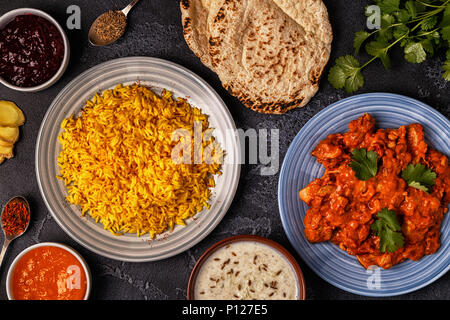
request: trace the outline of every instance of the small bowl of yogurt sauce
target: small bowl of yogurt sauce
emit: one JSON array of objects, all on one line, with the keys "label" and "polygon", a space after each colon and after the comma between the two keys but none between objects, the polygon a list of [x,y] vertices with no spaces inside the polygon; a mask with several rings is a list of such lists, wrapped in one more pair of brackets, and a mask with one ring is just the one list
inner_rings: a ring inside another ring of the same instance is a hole
[{"label": "small bowl of yogurt sauce", "polygon": [[197,261],[191,273],[188,284],[187,295],[187,300],[305,300],[305,284],[303,274],[298,264],[291,254],[283,247],[270,239],[253,235],[240,235],[230,237],[216,243],[207,250]]}]

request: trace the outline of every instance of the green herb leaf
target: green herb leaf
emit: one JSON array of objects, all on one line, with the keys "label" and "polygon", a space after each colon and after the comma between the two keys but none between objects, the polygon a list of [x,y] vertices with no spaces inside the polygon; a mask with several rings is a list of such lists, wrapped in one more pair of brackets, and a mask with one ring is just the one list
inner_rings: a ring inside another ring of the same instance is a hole
[{"label": "green herb leaf", "polygon": [[400,46],[403,47],[403,48],[412,43],[413,43],[415,42],[407,38],[405,38],[400,42]]},{"label": "green herb leaf", "polygon": [[[355,33],[353,44],[355,55],[359,54],[361,47],[365,44],[366,51],[373,57],[366,62],[360,65],[358,60],[352,56],[345,56],[346,63],[351,65],[353,69],[349,70],[343,66],[336,65],[330,69],[329,79],[334,88],[343,89],[350,93],[354,92],[364,85],[364,78],[361,70],[379,58],[386,69],[390,69],[391,63],[389,56],[392,48],[400,46],[404,51],[404,59],[412,63],[420,63],[439,52],[449,49],[450,45],[450,0],[372,0],[380,9],[380,19],[381,25],[379,29],[368,31],[359,31]],[[449,82],[449,69],[450,59],[448,56],[443,66],[443,78]],[[368,6],[364,14],[371,19],[373,11],[367,10]],[[353,60],[350,64],[349,59]]]},{"label": "green herb leaf", "polygon": [[425,31],[427,31],[431,30],[436,26],[437,22],[437,16],[432,16],[424,20],[423,21],[421,25],[421,29]]},{"label": "green herb leaf", "polygon": [[379,55],[384,53],[387,46],[387,42],[385,42],[381,40],[382,41],[372,41],[368,43],[365,47],[366,51],[369,55],[375,56],[379,56]]},{"label": "green herb leaf", "polygon": [[352,93],[363,87],[364,83],[364,78],[359,69],[358,71],[349,77],[347,79],[344,88],[348,93]]},{"label": "green herb leaf", "polygon": [[401,25],[394,28],[393,34],[395,39],[398,39],[406,35],[410,32],[410,28],[403,24],[401,24]]},{"label": "green herb leaf", "polygon": [[446,8],[445,8],[441,22],[439,26],[442,28],[449,26],[450,26],[450,3],[448,4],[447,4]]},{"label": "green herb leaf", "polygon": [[404,246],[404,237],[401,231],[401,226],[398,221],[397,216],[395,212],[386,208],[384,208],[377,213],[377,219],[371,226],[371,230],[380,238],[379,249],[380,252],[384,253],[388,252],[389,253],[394,252],[400,248]]},{"label": "green herb leaf", "polygon": [[398,22],[403,23],[408,22],[410,20],[411,16],[409,12],[407,10],[403,9],[396,12],[395,13],[395,17],[396,17]]},{"label": "green herb leaf", "polygon": [[415,63],[420,63],[426,60],[426,56],[427,56],[422,44],[420,43],[414,43],[414,42],[409,44],[404,48],[405,58],[408,62]]},{"label": "green herb leaf", "polygon": [[379,6],[382,12],[389,13],[393,13],[397,11],[399,11],[400,1],[401,0],[386,0],[378,2],[378,6]]},{"label": "green herb leaf", "polygon": [[360,65],[357,59],[350,55],[345,55],[347,56],[340,57],[336,60],[336,64],[330,69],[328,77],[329,82],[336,88],[339,89],[344,88],[347,92],[351,93],[357,90],[364,85],[364,79],[360,71]]},{"label": "green herb leaf", "polygon": [[428,192],[431,187],[435,184],[436,173],[431,170],[425,166],[420,163],[416,165],[410,164],[404,169],[401,174],[402,178],[406,181],[409,186]]},{"label": "green herb leaf", "polygon": [[408,185],[417,189],[421,190],[425,192],[428,192],[428,188],[424,186],[422,186],[419,182],[413,181],[408,184]]},{"label": "green herb leaf", "polygon": [[444,64],[442,68],[443,68],[444,72],[442,76],[446,81],[450,81],[450,59],[448,60],[444,63]]},{"label": "green herb leaf", "polygon": [[440,30],[441,37],[445,40],[450,41],[450,25],[445,27]]},{"label": "green herb leaf", "polygon": [[372,41],[367,44],[365,48],[367,53],[370,55],[380,58],[382,62],[386,69],[390,69],[390,60],[387,51],[388,44],[386,42],[382,41]]},{"label": "green herb leaf", "polygon": [[401,231],[401,227],[398,222],[397,217],[394,211],[390,210],[387,210],[387,208],[385,208],[378,212],[377,217],[392,230],[395,231]]},{"label": "green herb leaf", "polygon": [[435,51],[434,52],[434,48],[433,43],[431,39],[425,39],[421,41],[420,42],[426,52],[427,53],[431,56],[433,56]]},{"label": "green herb leaf", "polygon": [[405,7],[406,9],[414,20],[415,17],[416,19],[417,13],[416,1],[410,1],[412,0],[405,2]]},{"label": "green herb leaf", "polygon": [[342,67],[336,65],[332,67],[331,67],[329,71],[328,79],[331,84],[337,89],[341,89],[344,88],[347,77],[346,73],[345,72]]},{"label": "green herb leaf", "polygon": [[355,50],[355,54],[358,54],[361,46],[370,36],[370,35],[368,32],[364,31],[359,31],[357,32],[356,32],[353,45]]},{"label": "green herb leaf", "polygon": [[417,11],[417,13],[422,13],[426,11],[428,7],[424,5],[426,4],[424,3],[428,3],[430,1],[422,1],[424,0],[420,1],[420,2],[416,0],[415,2],[414,0]]},{"label": "green herb leaf", "polygon": [[402,233],[400,232],[395,232],[388,228],[387,228],[381,233],[380,240],[380,246],[379,248],[380,252],[386,252],[391,253],[404,246],[404,237]]},{"label": "green herb leaf", "polygon": [[396,20],[394,16],[390,14],[382,14],[380,21],[381,21],[381,29],[379,29],[377,34],[376,35],[376,39],[379,40],[390,41],[393,37],[393,31],[392,26],[395,24]]},{"label": "green herb leaf", "polygon": [[[426,39],[431,41],[433,44],[437,45],[440,43],[440,39],[441,37],[439,32],[438,31],[437,31],[430,32],[424,32],[424,34],[418,33],[418,36],[424,36],[425,34]],[[425,51],[426,49],[424,45]]]},{"label": "green herb leaf", "polygon": [[356,176],[359,180],[363,180],[365,181],[371,178],[376,176],[378,168],[378,156],[376,152],[372,151],[367,151],[365,148],[359,149],[354,148],[352,152],[352,161],[349,165],[354,171]]}]

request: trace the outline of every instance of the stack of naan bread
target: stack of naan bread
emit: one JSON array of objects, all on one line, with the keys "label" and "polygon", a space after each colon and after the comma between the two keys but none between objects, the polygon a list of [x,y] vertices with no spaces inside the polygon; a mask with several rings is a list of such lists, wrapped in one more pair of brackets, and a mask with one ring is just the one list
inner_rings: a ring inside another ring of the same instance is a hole
[{"label": "stack of naan bread", "polygon": [[322,0],[181,0],[182,21],[186,42],[193,52],[200,58],[203,63],[217,73],[224,87],[233,95],[239,98],[244,105],[256,111],[264,113],[284,113],[291,109],[304,106],[318,90],[318,81],[330,56],[332,37],[332,29],[328,19],[327,10]]}]

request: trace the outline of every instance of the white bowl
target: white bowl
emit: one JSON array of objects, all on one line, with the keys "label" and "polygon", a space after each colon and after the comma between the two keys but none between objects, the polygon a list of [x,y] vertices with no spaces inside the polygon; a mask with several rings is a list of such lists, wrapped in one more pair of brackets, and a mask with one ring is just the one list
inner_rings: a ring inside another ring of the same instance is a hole
[{"label": "white bowl", "polygon": [[54,24],[61,34],[63,40],[64,46],[64,56],[61,64],[57,72],[47,81],[37,86],[31,87],[22,87],[16,86],[12,84],[0,77],[0,83],[10,88],[18,91],[27,92],[35,92],[43,90],[47,88],[56,83],[65,71],[68,65],[70,54],[70,47],[68,39],[63,29],[55,19],[48,14],[40,10],[31,8],[20,8],[8,12],[4,14],[0,17],[0,30],[7,24],[12,21],[15,17],[20,15],[31,14],[42,17]]},{"label": "white bowl", "polygon": [[60,243],[50,242],[42,242],[44,243],[39,243],[31,246],[25,249],[19,254],[16,257],[12,263],[8,271],[6,281],[6,289],[7,295],[9,300],[15,300],[13,296],[12,283],[12,277],[15,266],[26,253],[36,248],[45,246],[49,246],[58,247],[63,249],[67,251],[77,258],[82,266],[86,276],[86,292],[84,298],[85,301],[89,298],[91,290],[91,282],[92,282],[90,269],[87,264],[81,255],[69,246]]}]

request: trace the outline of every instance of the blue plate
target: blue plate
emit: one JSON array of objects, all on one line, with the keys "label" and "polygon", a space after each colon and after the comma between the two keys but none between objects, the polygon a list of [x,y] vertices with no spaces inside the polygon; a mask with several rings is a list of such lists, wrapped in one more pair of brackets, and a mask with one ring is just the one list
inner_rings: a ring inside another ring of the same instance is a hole
[{"label": "blue plate", "polygon": [[403,125],[416,122],[423,126],[427,143],[448,156],[450,152],[450,123],[448,119],[429,106],[414,99],[399,95],[383,93],[369,93],[350,97],[334,103],[317,114],[301,129],[291,144],[285,157],[280,174],[278,193],[278,198],[281,218],[284,229],[292,245],[307,265],[322,278],[331,284],[346,291],[360,295],[384,297],[408,293],[430,284],[448,271],[450,267],[450,221],[448,212],[441,226],[441,248],[434,254],[428,255],[417,261],[407,260],[387,270],[377,267],[366,269],[361,266],[355,256],[351,256],[330,242],[312,244],[308,242],[304,234],[304,218],[308,206],[299,199],[298,192],[314,179],[322,176],[325,170],[310,153],[318,143],[332,133],[347,131],[349,122],[368,112],[375,118],[377,128],[397,128]]}]

